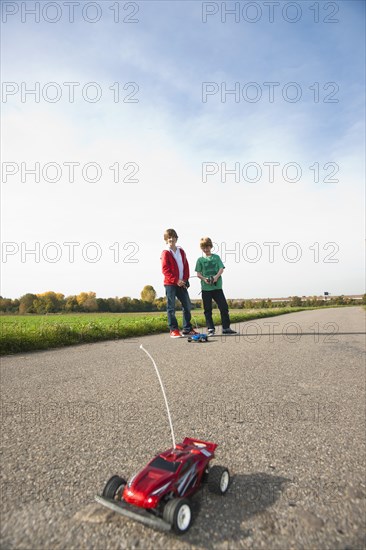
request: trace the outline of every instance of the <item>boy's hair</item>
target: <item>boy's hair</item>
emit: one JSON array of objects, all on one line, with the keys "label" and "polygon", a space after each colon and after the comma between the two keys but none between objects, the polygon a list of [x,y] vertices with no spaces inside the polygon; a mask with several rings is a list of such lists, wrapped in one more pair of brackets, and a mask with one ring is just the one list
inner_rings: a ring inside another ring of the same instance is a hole
[{"label": "boy's hair", "polygon": [[165,229],[164,236],[164,240],[167,241],[169,237],[173,237],[177,239],[178,239],[178,236],[175,230],[170,228],[166,230]]},{"label": "boy's hair", "polygon": [[203,249],[203,248],[208,246],[212,248],[213,246],[212,240],[208,237],[203,237],[205,238],[201,238],[200,243],[200,248]]}]

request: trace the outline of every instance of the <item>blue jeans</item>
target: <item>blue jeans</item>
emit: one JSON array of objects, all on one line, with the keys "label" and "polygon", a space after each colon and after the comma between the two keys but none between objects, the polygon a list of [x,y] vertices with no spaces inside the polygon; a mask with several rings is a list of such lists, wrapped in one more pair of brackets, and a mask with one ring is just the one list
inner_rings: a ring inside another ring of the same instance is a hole
[{"label": "blue jeans", "polygon": [[178,324],[175,313],[175,299],[178,298],[182,305],[183,319],[183,331],[189,331],[192,329],[191,320],[191,309],[192,307],[187,289],[176,285],[165,285],[165,288],[167,300],[167,307],[168,325],[171,331],[178,329]]}]

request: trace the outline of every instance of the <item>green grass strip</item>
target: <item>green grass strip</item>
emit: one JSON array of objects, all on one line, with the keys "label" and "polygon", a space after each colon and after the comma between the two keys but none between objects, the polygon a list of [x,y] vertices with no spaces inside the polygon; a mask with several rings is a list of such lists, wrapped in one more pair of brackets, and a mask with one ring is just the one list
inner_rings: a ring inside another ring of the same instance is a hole
[{"label": "green grass strip", "polygon": [[[141,336],[167,332],[167,318],[165,314],[158,313],[144,316],[131,314],[127,315],[109,315],[97,314],[91,315],[39,316],[5,316],[0,321],[0,355],[13,354],[108,340],[135,338]],[[245,321],[276,316],[305,310],[318,309],[314,307],[285,307],[287,308],[251,310],[237,310],[230,313],[232,324]],[[203,313],[192,310],[192,322],[195,327],[205,327],[206,323]],[[216,326],[221,323],[220,315],[214,311],[213,319]],[[178,318],[182,315],[178,311]]]}]

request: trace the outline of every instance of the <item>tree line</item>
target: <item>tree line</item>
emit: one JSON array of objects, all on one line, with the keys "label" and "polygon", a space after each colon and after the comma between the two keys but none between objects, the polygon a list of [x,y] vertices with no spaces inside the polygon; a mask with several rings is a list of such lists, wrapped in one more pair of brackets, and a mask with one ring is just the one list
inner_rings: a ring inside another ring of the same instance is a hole
[{"label": "tree line", "polygon": [[[64,313],[91,313],[96,312],[107,313],[166,311],[166,297],[158,297],[152,285],[147,285],[141,290],[140,299],[128,297],[97,298],[95,292],[82,292],[77,295],[66,296],[61,293],[50,291],[39,294],[28,293],[17,299],[12,299],[0,297],[0,314],[41,314]],[[353,305],[360,304],[360,301],[345,296],[331,297],[325,300],[316,296],[304,298],[293,296],[286,300],[274,302],[270,299],[262,300],[248,300],[228,299],[229,309],[247,309],[308,306],[309,307],[327,305]],[[202,308],[202,300],[191,300],[194,308]],[[362,303],[366,305],[366,294],[362,298]],[[177,301],[177,309],[182,308]]]}]

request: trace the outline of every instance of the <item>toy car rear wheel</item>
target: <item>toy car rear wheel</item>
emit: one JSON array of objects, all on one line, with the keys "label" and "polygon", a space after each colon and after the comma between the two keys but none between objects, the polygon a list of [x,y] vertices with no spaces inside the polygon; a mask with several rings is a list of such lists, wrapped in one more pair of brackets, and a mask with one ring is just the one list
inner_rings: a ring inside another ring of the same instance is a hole
[{"label": "toy car rear wheel", "polygon": [[121,500],[123,491],[126,484],[126,480],[122,478],[117,475],[114,475],[109,479],[104,488],[102,495],[103,497],[115,500]]},{"label": "toy car rear wheel", "polygon": [[228,469],[222,466],[215,465],[210,468],[208,473],[208,477],[207,481],[209,490],[214,493],[222,495],[226,493],[228,489],[230,481],[230,477]]},{"label": "toy car rear wheel", "polygon": [[168,501],[164,508],[163,515],[164,520],[168,522],[172,527],[174,531],[178,534],[182,534],[186,532],[189,528],[191,524],[192,515],[191,506],[188,500],[183,498],[175,498],[169,501]]},{"label": "toy car rear wheel", "polygon": [[187,339],[188,342],[192,342],[192,339],[189,335]]}]

